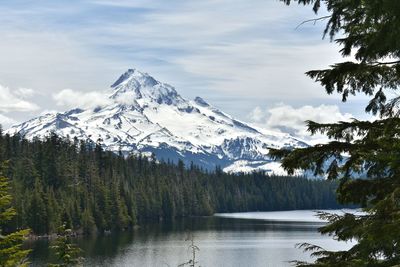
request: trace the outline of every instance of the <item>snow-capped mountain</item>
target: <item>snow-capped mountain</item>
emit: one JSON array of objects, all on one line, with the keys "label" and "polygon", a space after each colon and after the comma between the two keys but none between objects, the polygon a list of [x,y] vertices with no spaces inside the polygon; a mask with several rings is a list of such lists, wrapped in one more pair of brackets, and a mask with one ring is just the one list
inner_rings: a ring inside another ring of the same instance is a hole
[{"label": "snow-capped mountain", "polygon": [[308,145],[302,141],[290,135],[257,128],[237,120],[214,107],[198,96],[191,101],[185,99],[178,94],[174,87],[156,80],[152,77],[135,69],[128,69],[111,87],[108,98],[109,104],[89,109],[77,108],[64,113],[46,114],[10,128],[7,132],[12,134],[17,132],[29,139],[47,135],[52,132],[65,137],[89,140],[96,142],[100,139],[105,148],[113,151],[150,153],[154,153],[158,159],[173,160],[182,159],[187,163],[191,162],[209,169],[213,169],[218,165],[228,172],[250,171],[258,169],[276,173],[282,173],[279,163],[271,160],[267,154],[269,148],[296,147],[303,147]]}]

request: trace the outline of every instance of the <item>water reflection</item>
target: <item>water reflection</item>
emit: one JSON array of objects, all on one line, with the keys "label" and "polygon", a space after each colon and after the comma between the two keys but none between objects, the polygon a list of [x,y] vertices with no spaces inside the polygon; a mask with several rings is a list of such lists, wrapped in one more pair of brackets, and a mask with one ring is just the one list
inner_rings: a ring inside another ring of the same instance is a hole
[{"label": "water reflection", "polygon": [[[200,247],[199,257],[200,265],[204,267],[209,266],[289,266],[288,260],[308,260],[310,256],[295,248],[295,243],[307,242],[315,244],[331,249],[342,249],[349,248],[349,244],[339,243],[328,237],[321,236],[316,229],[323,224],[314,222],[293,222],[232,219],[228,218],[210,217],[212,218],[196,218],[177,220],[171,222],[149,223],[137,230],[130,232],[126,232],[88,238],[76,239],[77,244],[85,251],[85,266],[177,266],[190,258],[187,237],[189,232],[193,233],[196,245]],[[52,260],[48,249],[49,241],[40,240],[31,244],[33,251],[31,262],[33,266],[44,266],[46,262]]]}]

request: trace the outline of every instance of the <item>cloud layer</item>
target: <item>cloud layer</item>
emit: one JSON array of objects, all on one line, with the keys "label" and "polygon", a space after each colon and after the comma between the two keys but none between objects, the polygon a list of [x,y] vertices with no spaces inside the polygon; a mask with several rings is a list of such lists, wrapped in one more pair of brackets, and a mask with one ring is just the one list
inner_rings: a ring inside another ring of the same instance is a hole
[{"label": "cloud layer", "polygon": [[[45,0],[38,3],[21,3],[17,1],[10,1],[0,6],[0,32],[2,39],[0,46],[0,82],[12,87],[41,88],[44,95],[51,95],[65,88],[86,92],[103,90],[128,68],[136,67],[152,74],[160,80],[175,85],[182,95],[188,97],[203,96],[228,112],[235,112],[234,106],[245,100],[248,106],[255,99],[261,99],[269,104],[289,98],[293,101],[303,101],[315,97],[326,97],[324,92],[303,74],[308,69],[328,66],[337,58],[336,47],[327,41],[321,41],[323,23],[302,25],[298,30],[294,29],[302,20],[314,17],[310,7],[286,6],[278,1],[252,0],[239,0],[235,1],[223,0],[186,1],[180,0],[165,1],[161,0],[137,1],[115,0],[86,0],[72,4],[65,0],[55,1]],[[231,99],[222,98],[228,94]]]},{"label": "cloud layer", "polygon": [[[40,90],[23,89],[13,90],[9,101],[5,102],[0,99],[0,112],[8,112],[6,116],[20,122],[40,113],[40,110],[34,111],[39,106],[44,110],[59,110],[79,106],[87,107],[104,104],[107,100],[101,93],[128,68],[135,67],[149,73],[159,80],[174,85],[182,96],[189,98],[200,96],[227,113],[244,120],[249,112],[256,107],[273,106],[282,101],[289,105],[298,106],[312,105],[316,107],[321,103],[333,104],[340,101],[338,96],[327,96],[322,88],[304,75],[307,70],[325,67],[340,59],[336,45],[321,39],[324,23],[306,24],[296,29],[300,22],[315,16],[310,7],[287,6],[278,1],[252,0],[207,0],[201,1],[165,0],[89,0],[72,2],[65,0],[45,0],[38,2],[7,1],[0,6],[0,59],[0,83],[15,88],[40,88]],[[359,104],[351,103],[344,109],[354,115],[361,109]],[[298,128],[299,122],[293,119],[294,126],[286,128],[293,131]],[[277,115],[267,113],[272,121]],[[20,114],[21,109],[32,113]]]},{"label": "cloud layer", "polygon": [[33,89],[27,89],[23,88],[12,91],[10,88],[0,85],[0,112],[7,112],[5,113],[18,111],[20,112],[35,111],[40,108],[35,104],[23,99],[24,97],[33,95]]},{"label": "cloud layer", "polygon": [[248,115],[249,119],[259,126],[270,129],[277,130],[295,135],[311,142],[323,142],[327,139],[321,135],[316,135],[311,137],[307,130],[305,121],[309,120],[321,123],[331,123],[339,121],[348,121],[354,117],[352,114],[341,112],[338,106],[334,105],[327,105],[313,106],[307,105],[296,108],[292,106],[284,104],[280,104],[268,109],[264,109],[257,107]]},{"label": "cloud layer", "polygon": [[2,126],[5,130],[6,129],[10,126],[16,123],[16,121],[15,120],[4,115],[0,113],[0,122],[1,128]]},{"label": "cloud layer", "polygon": [[66,108],[94,108],[98,106],[103,106],[109,104],[110,100],[105,93],[101,92],[92,91],[90,92],[86,92],[78,91],[70,89],[64,89],[59,92],[53,95],[53,99],[55,100],[57,105]]},{"label": "cloud layer", "polygon": [[33,89],[23,88],[13,89],[0,85],[0,124],[3,128],[7,128],[18,121],[13,118],[15,113],[25,114],[25,117],[28,112],[36,111],[40,109],[38,105],[32,102],[30,99],[35,93]]}]

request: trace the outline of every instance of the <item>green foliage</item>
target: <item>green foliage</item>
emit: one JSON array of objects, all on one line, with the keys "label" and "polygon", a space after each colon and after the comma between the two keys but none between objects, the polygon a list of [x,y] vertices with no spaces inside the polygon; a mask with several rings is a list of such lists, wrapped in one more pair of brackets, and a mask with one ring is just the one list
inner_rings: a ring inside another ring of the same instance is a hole
[{"label": "green foliage", "polygon": [[71,243],[70,236],[72,232],[71,229],[66,229],[64,224],[63,226],[59,227],[58,232],[58,236],[52,248],[55,252],[57,259],[60,263],[56,264],[49,264],[48,267],[63,267],[78,266],[82,266],[83,259],[80,255],[82,250],[75,244]]},{"label": "green foliage", "polygon": [[[400,97],[388,99],[387,95],[391,95],[400,85],[400,15],[400,2],[391,0],[284,0],[280,0],[288,4],[295,2],[306,5],[311,3],[315,12],[319,10],[321,6],[326,6],[330,16],[320,18],[328,20],[324,33],[341,46],[340,54],[345,57],[354,56],[355,61],[342,62],[333,64],[330,68],[322,70],[312,70],[306,74],[324,86],[328,94],[335,92],[340,93],[345,102],[349,95],[354,95],[358,93],[363,93],[372,98],[365,111],[388,116],[399,115],[397,107]],[[338,33],[339,38],[334,39]]]},{"label": "green foliage", "polygon": [[[10,159],[9,175],[13,183],[13,194],[18,213],[14,224],[10,228],[31,228],[35,234],[41,235],[54,233],[64,222],[66,227],[78,233],[87,234],[108,231],[119,231],[131,228],[148,220],[172,219],[180,217],[210,215],[217,212],[264,211],[277,210],[338,208],[334,193],[337,183],[307,179],[299,177],[280,177],[268,176],[263,173],[243,174],[227,174],[218,170],[213,173],[208,173],[193,165],[188,170],[182,162],[177,165],[165,162],[156,163],[145,157],[132,155],[126,157],[102,150],[101,146],[85,142],[72,141],[52,135],[42,140],[37,139],[29,142],[19,136],[0,135],[0,159]],[[30,173],[21,170],[28,161]],[[54,176],[50,169],[49,165],[54,166]]]},{"label": "green foliage", "polygon": [[[326,173],[330,179],[339,179],[338,198],[341,203],[351,203],[360,204],[367,215],[357,215],[347,214],[343,216],[323,214],[320,215],[330,220],[330,224],[320,229],[321,233],[325,234],[334,235],[336,239],[346,241],[354,239],[359,243],[349,251],[331,252],[312,246],[306,248],[311,249],[317,249],[315,256],[319,257],[315,266],[338,266],[345,261],[350,266],[391,266],[400,262],[400,251],[397,245],[400,239],[400,232],[398,226],[400,222],[400,186],[399,182],[400,168],[400,141],[398,135],[400,128],[400,118],[390,118],[371,122],[361,122],[357,121],[325,125],[309,123],[310,132],[320,132],[325,133],[336,140],[324,145],[290,151],[273,151],[274,156],[283,157],[283,165],[290,173],[299,168],[312,169],[317,173]],[[324,168],[324,163],[329,163],[328,168]],[[347,155],[346,159],[341,155]],[[354,175],[361,177],[356,179]],[[322,263],[327,265],[317,265]]]},{"label": "green foliage", "polygon": [[96,226],[92,213],[89,209],[85,209],[82,214],[82,220],[81,218],[82,226],[82,230],[84,234],[89,235],[96,231]]},{"label": "green foliage", "polygon": [[380,119],[372,122],[364,121],[339,122],[330,124],[321,124],[309,121],[308,128],[311,134],[320,133],[327,135],[331,139],[329,143],[303,149],[271,151],[271,155],[282,160],[284,168],[292,173],[297,169],[311,169],[317,174],[326,174],[330,180],[340,180],[337,192],[339,201],[344,204],[351,203],[361,205],[365,214],[346,214],[342,216],[320,213],[321,217],[328,219],[330,223],[320,229],[320,233],[332,235],[338,240],[347,241],[355,239],[356,243],[349,251],[327,251],[320,247],[303,243],[301,247],[312,252],[317,259],[315,263],[296,262],[298,266],[396,266],[400,264],[400,152],[400,129],[399,108],[400,98],[393,93],[400,85],[400,1],[386,0],[303,0],[294,1],[282,0],[287,3],[294,2],[305,5],[312,4],[316,13],[323,4],[327,8],[331,15],[320,19],[329,19],[324,34],[329,34],[342,47],[340,51],[343,56],[354,55],[355,61],[333,64],[329,69],[306,72],[309,76],[321,84],[329,94],[336,92],[341,94],[344,102],[350,94],[364,93],[371,98],[365,111],[381,115]]},{"label": "green foliage", "polygon": [[6,267],[23,266],[28,266],[28,262],[26,262],[27,257],[30,251],[22,249],[21,247],[26,235],[28,236],[29,230],[20,230],[6,234],[4,230],[9,222],[16,216],[16,210],[11,206],[12,198],[10,194],[10,188],[8,179],[4,177],[0,168],[0,266]]},{"label": "green foliage", "polygon": [[42,189],[42,185],[41,185],[39,180],[37,179],[34,186],[30,199],[31,200],[27,203],[29,212],[27,214],[27,218],[28,224],[33,231],[33,232],[41,234],[47,233],[48,228],[47,227],[47,217],[46,204],[44,200],[44,193]]}]

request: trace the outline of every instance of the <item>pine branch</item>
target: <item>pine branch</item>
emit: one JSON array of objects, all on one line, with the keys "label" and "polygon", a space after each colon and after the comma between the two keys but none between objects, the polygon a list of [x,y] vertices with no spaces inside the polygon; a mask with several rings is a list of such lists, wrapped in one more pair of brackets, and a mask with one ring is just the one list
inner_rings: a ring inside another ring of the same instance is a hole
[{"label": "pine branch", "polygon": [[384,62],[372,62],[372,66],[387,65],[400,64],[400,60],[396,60],[398,61]]}]

